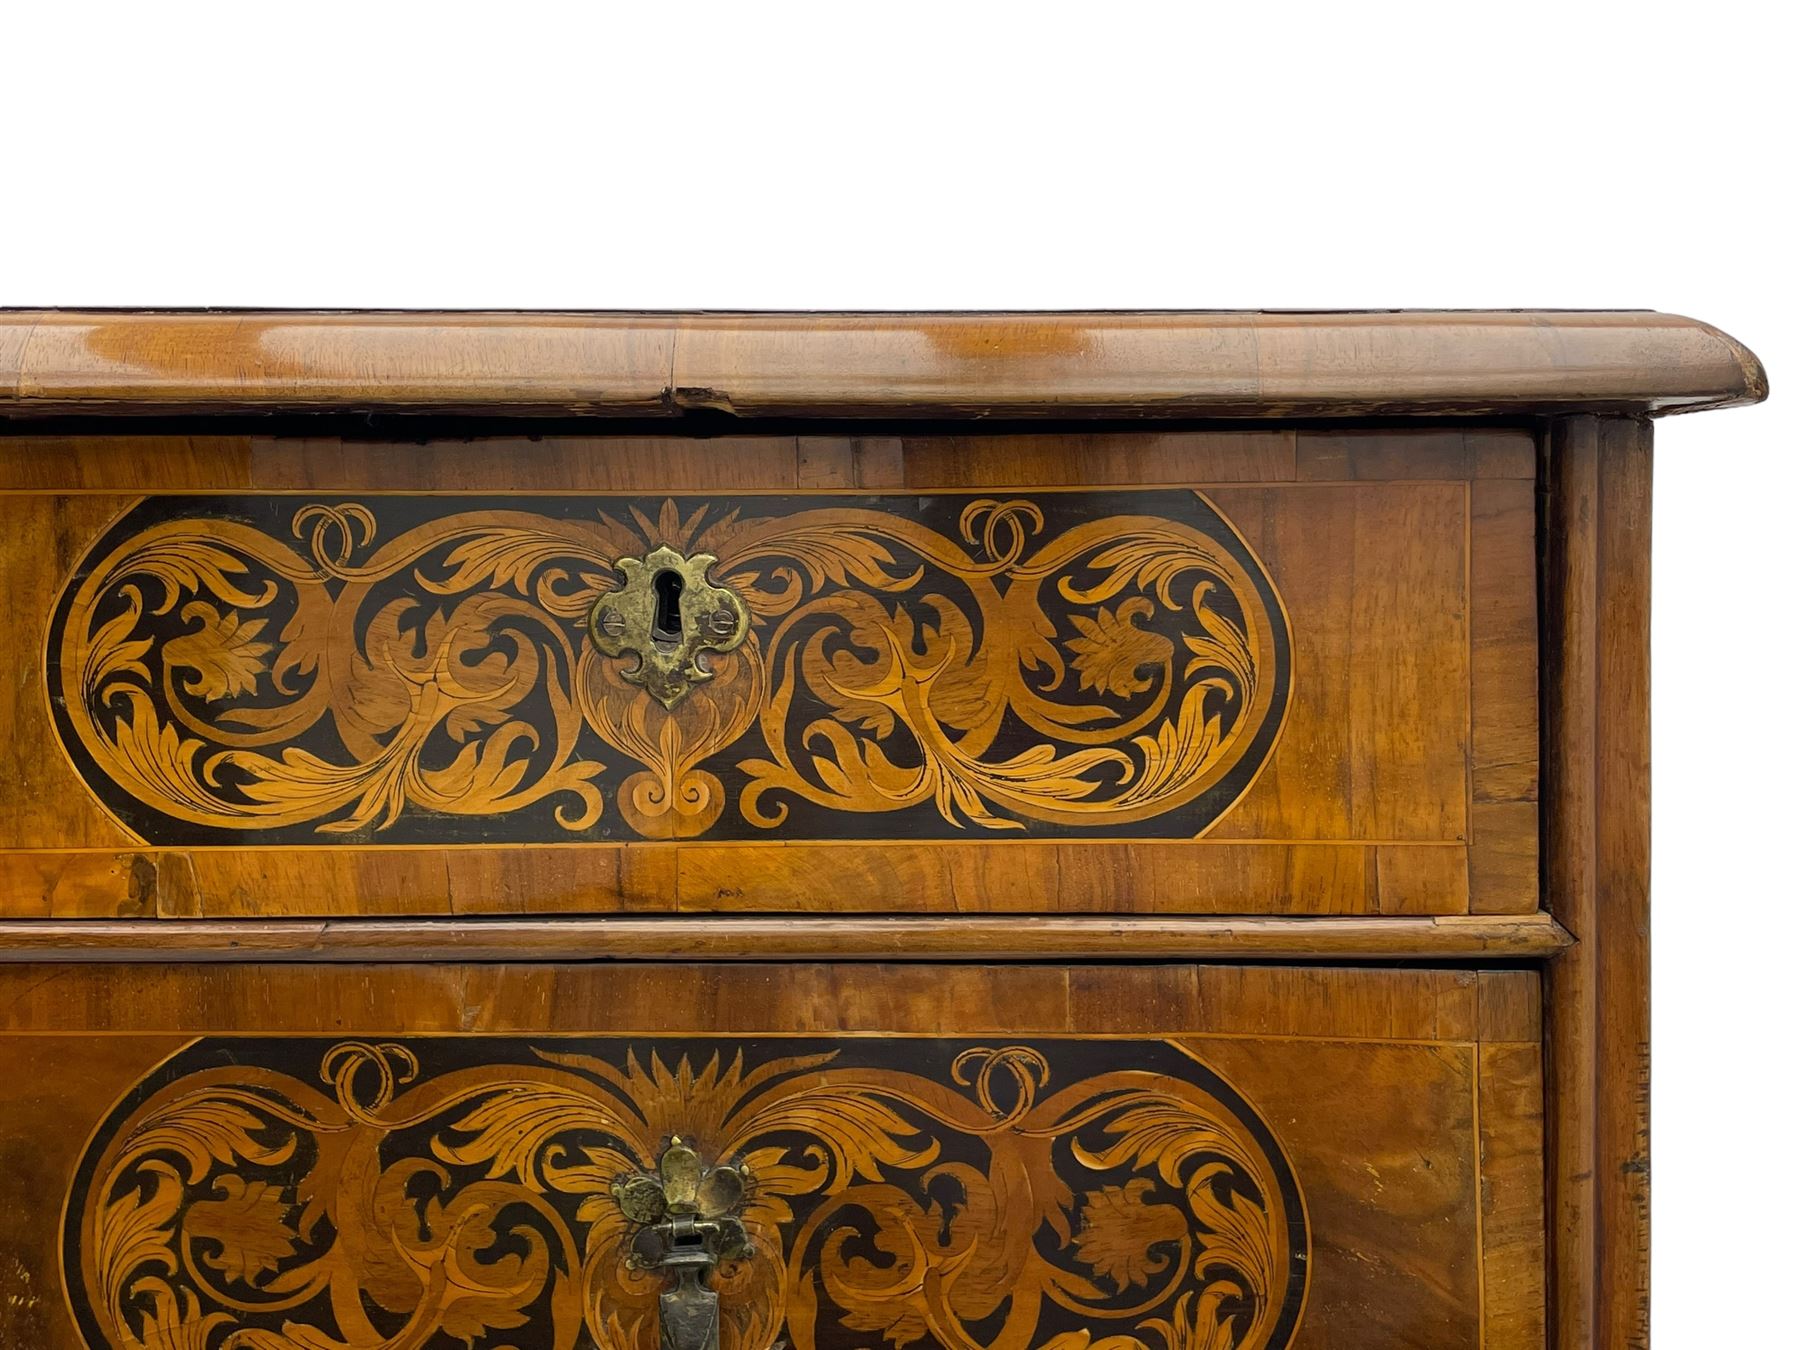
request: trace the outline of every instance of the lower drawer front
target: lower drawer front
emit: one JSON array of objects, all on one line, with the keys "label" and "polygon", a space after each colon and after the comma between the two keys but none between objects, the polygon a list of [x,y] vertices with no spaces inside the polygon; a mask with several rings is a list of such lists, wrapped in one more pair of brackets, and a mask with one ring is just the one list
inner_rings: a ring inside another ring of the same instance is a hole
[{"label": "lower drawer front", "polygon": [[11,967],[0,978],[0,1346],[153,1350],[569,1350],[600,1345],[655,1349],[691,1313],[713,1317],[726,1350],[894,1345],[1199,1350],[1277,1347],[1522,1347],[1543,1344],[1542,1098],[1537,976],[1524,972],[1226,967],[723,966]]}]

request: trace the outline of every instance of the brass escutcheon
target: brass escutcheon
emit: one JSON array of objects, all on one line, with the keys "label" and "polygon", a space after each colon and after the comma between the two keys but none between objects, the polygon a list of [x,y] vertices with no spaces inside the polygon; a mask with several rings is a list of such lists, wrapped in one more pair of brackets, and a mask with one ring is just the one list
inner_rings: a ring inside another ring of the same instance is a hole
[{"label": "brass escutcheon", "polygon": [[639,558],[623,557],[613,564],[623,579],[621,586],[600,596],[589,614],[589,631],[597,649],[609,657],[638,656],[637,666],[621,673],[626,681],[640,686],[671,710],[697,686],[714,677],[704,662],[707,652],[731,652],[743,642],[749,630],[749,610],[735,592],[709,582],[706,572],[718,559],[703,553],[688,557],[664,545]]}]

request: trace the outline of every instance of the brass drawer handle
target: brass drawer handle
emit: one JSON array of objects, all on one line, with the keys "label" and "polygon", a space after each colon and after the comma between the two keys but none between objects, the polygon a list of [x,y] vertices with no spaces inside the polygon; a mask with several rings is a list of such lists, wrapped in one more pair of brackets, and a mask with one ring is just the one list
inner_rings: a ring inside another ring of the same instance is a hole
[{"label": "brass drawer handle", "polygon": [[663,545],[640,558],[622,557],[614,564],[624,584],[599,596],[589,616],[589,630],[597,649],[609,657],[638,656],[638,666],[621,674],[626,681],[643,687],[667,709],[672,709],[698,685],[714,677],[705,664],[706,652],[731,652],[743,642],[749,629],[749,609],[735,593],[708,580],[707,571],[717,558],[704,552],[688,557]]},{"label": "brass drawer handle", "polygon": [[719,1350],[719,1296],[705,1281],[719,1263],[751,1257],[753,1248],[738,1214],[751,1185],[747,1169],[725,1165],[705,1168],[689,1143],[676,1135],[659,1158],[657,1177],[640,1173],[614,1182],[613,1194],[629,1221],[638,1226],[627,1263],[634,1268],[669,1272],[676,1283],[659,1297],[661,1350]]}]

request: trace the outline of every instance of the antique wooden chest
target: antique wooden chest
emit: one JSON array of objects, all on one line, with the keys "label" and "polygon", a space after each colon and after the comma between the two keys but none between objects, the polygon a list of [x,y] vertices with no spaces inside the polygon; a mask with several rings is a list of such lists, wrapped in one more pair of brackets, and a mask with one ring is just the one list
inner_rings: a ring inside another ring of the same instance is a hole
[{"label": "antique wooden chest", "polygon": [[1267,313],[972,315],[108,313],[0,313],[0,529],[8,773],[0,784],[0,1347],[34,1350],[852,1350],[1262,1350],[1643,1345],[1647,1300],[1649,418],[1762,398],[1755,357],[1709,326],[1655,313]]}]

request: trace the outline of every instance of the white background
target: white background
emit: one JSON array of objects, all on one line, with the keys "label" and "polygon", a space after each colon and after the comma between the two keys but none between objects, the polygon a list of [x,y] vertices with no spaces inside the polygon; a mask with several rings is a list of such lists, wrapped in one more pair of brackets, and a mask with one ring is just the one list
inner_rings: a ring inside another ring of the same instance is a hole
[{"label": "white background", "polygon": [[1733,3],[1281,4],[787,5],[439,3],[96,4],[10,0],[0,18],[0,304],[468,307],[1648,307],[1690,314],[1726,328],[1765,358],[1777,395],[1766,406],[1659,423],[1655,566],[1655,1332],[1665,1347],[1792,1341],[1797,888],[1795,541],[1800,532],[1800,455],[1787,390],[1796,386],[1793,47],[1781,6]]}]

